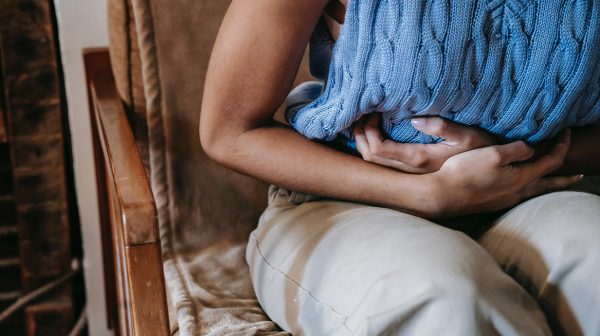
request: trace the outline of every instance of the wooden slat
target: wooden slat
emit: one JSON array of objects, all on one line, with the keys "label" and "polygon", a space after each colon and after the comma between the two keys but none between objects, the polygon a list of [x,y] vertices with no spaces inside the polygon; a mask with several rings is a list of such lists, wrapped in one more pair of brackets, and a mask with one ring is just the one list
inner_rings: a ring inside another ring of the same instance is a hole
[{"label": "wooden slat", "polygon": [[71,301],[59,300],[53,300],[31,305],[25,309],[26,329],[26,336],[59,336],[68,335],[73,323],[73,309]]},{"label": "wooden slat", "polygon": [[[128,261],[128,271],[130,280],[135,277],[137,280],[129,282],[129,291],[131,299],[132,325],[134,335],[145,335],[149,336],[160,335],[169,335],[168,311],[166,309],[165,287],[164,278],[162,275],[162,263],[160,250],[149,244],[126,247],[126,254]],[[163,302],[162,309],[158,309],[157,302]]]},{"label": "wooden slat", "polygon": [[[2,80],[0,79],[0,140],[0,144],[6,143],[8,139],[8,132],[7,132],[5,119],[6,117],[5,108],[6,104],[4,95],[5,93]],[[2,69],[1,65],[4,63],[2,59],[3,55],[2,48],[0,45],[0,78],[2,77]]]},{"label": "wooden slat", "polygon": [[[69,204],[65,160],[65,111],[61,100],[63,96],[55,30],[52,0],[0,0],[0,63],[2,78],[0,118],[0,138],[6,138],[6,132],[10,131],[9,151],[11,168],[9,173],[2,167],[3,174],[0,188],[4,194],[12,194],[15,200],[0,200],[0,205],[5,212],[0,217],[0,225],[16,225],[19,231],[13,253],[6,248],[0,248],[2,255],[19,256],[19,259],[3,258],[0,262],[3,266],[0,287],[28,292],[65,273],[70,269],[71,255],[71,238]],[[35,319],[40,334],[49,334],[41,330],[65,330],[71,326],[67,318],[51,320],[41,317]],[[71,287],[69,283],[41,300],[72,301]],[[61,317],[72,313],[72,306],[68,305],[61,310]],[[7,286],[9,282],[15,282],[13,289]],[[6,333],[0,324],[0,334]],[[13,185],[9,188],[5,187],[8,183]]]},{"label": "wooden slat", "polygon": [[122,104],[117,95],[114,85],[108,85],[112,78],[101,78],[97,80],[91,80],[91,92],[95,106],[97,124],[107,162],[110,162],[111,175],[115,178],[115,186],[123,211],[124,237],[126,246],[158,242],[159,237],[155,204],[147,177],[130,127]]},{"label": "wooden slat", "polygon": [[8,292],[0,292],[0,302],[7,301],[14,301],[18,299],[21,295],[21,292],[19,291],[10,291]]},{"label": "wooden slat", "polygon": [[107,48],[101,49],[91,49],[84,51],[84,61],[87,83],[87,93],[89,108],[90,121],[96,177],[97,197],[98,201],[100,229],[102,249],[103,271],[105,290],[105,296],[107,315],[107,325],[109,329],[116,329],[120,325],[117,300],[116,280],[114,259],[115,257],[115,244],[113,244],[111,221],[109,217],[109,212],[107,182],[107,177],[103,151],[96,121],[95,105],[91,93],[91,79],[98,80],[103,77],[108,76],[109,78],[102,81],[109,82],[110,80],[111,66]]},{"label": "wooden slat", "polygon": [[16,226],[0,226],[0,236],[2,236],[13,235],[17,233],[17,229]]},{"label": "wooden slat", "polygon": [[[129,282],[129,275],[127,271],[127,262],[124,245],[123,234],[122,215],[114,187],[111,177],[107,175],[106,177],[107,194],[109,197],[108,208],[112,240],[114,249],[113,260],[115,275],[114,281],[116,286],[115,299],[118,304],[117,309],[119,317],[116,324],[121,335],[132,335],[132,328],[131,303],[129,299],[129,291],[127,283]],[[105,171],[110,171],[109,166]]]},{"label": "wooden slat", "polygon": [[[111,324],[120,335],[169,335],[169,330],[167,306],[156,210],[149,183],[121,102],[117,96],[108,61],[108,53],[104,50],[89,50],[84,53],[94,123],[92,129],[94,138],[98,178],[102,228],[104,249],[111,248],[111,253],[104,253],[105,264],[114,275],[112,286],[108,286],[114,296],[107,299],[107,303],[115,306],[109,308],[109,314],[118,312],[118,319]],[[106,71],[97,71],[96,66]],[[107,261],[107,255],[113,258]],[[104,241],[107,236],[110,242]]]},{"label": "wooden slat", "polygon": [[[0,258],[6,258],[17,257],[19,254],[18,246],[18,242],[17,227],[14,225],[1,225],[2,223],[0,221]],[[0,277],[1,280],[1,274]]]},{"label": "wooden slat", "polygon": [[0,202],[14,202],[14,196],[12,195],[0,195]]},{"label": "wooden slat", "polygon": [[9,267],[19,266],[20,262],[20,261],[18,257],[15,257],[11,258],[0,258],[0,268]]}]

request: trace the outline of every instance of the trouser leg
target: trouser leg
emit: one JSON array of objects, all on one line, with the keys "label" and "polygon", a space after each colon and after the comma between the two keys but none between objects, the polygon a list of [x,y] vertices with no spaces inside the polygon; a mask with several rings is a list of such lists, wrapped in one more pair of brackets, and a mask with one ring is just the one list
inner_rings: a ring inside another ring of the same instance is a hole
[{"label": "trouser leg", "polygon": [[535,198],[516,207],[497,220],[493,227],[484,234],[479,241],[510,275],[514,277],[537,300],[544,311],[555,334],[582,335],[600,335],[600,262],[600,197],[592,194],[573,192],[559,192]]},{"label": "trouser leg", "polygon": [[484,249],[465,235],[419,218],[392,210],[351,203],[321,200],[306,202],[295,202],[297,194],[276,190],[271,195],[271,203],[251,237],[247,252],[253,282],[259,301],[269,316],[284,329],[299,335],[548,335],[549,331],[544,316],[532,298],[512,279],[503,272],[498,265]]}]

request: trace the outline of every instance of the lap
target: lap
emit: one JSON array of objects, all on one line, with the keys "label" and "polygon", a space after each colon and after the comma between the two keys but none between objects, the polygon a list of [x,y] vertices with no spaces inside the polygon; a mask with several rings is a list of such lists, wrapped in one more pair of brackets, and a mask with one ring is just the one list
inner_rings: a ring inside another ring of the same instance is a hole
[{"label": "lap", "polygon": [[[306,195],[273,188],[270,194],[270,205],[263,215],[258,227],[251,236],[247,256],[257,295],[270,316],[288,330],[298,330],[302,324],[305,333],[310,334],[306,329],[312,325],[321,329],[313,334],[348,334],[355,329],[351,316],[374,314],[373,307],[379,312],[391,311],[403,302],[428,301],[432,295],[473,295],[477,284],[499,283],[513,295],[524,296],[524,292],[504,274],[490,255],[478,244],[461,232],[451,230],[427,220],[393,210],[353,203],[319,199]],[[528,302],[524,297],[520,302]]]}]

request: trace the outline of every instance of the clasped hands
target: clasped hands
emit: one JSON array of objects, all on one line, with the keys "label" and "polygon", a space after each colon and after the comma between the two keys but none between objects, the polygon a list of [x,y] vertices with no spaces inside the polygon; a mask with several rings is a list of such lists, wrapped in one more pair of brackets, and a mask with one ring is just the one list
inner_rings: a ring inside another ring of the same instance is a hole
[{"label": "clasped hands", "polygon": [[[384,139],[380,129],[381,113],[374,113],[363,117],[354,125],[354,134],[357,148],[364,160],[395,169],[406,173],[430,175],[435,180],[436,194],[448,194],[444,203],[439,206],[442,211],[453,213],[470,213],[503,209],[513,205],[524,199],[539,195],[551,190],[562,189],[582,179],[583,175],[554,177],[550,175],[562,166],[569,149],[571,133],[568,129],[560,133],[555,139],[534,148],[523,141],[502,143],[494,136],[479,128],[458,124],[439,117],[420,117],[410,120],[414,128],[428,135],[440,137],[443,141],[433,144],[411,144],[399,143],[389,139]],[[456,208],[456,203],[460,204],[460,209]]]},{"label": "clasped hands", "polygon": [[385,139],[380,129],[381,113],[373,113],[363,117],[355,124],[354,133],[357,149],[361,154],[364,160],[375,163],[408,173],[422,174],[435,172],[439,170],[447,159],[458,154],[480,148],[496,145],[500,142],[492,135],[479,128],[458,124],[439,117],[418,117],[411,120],[413,127],[425,134],[442,138],[443,142],[432,144],[422,144],[400,143],[389,139]]}]

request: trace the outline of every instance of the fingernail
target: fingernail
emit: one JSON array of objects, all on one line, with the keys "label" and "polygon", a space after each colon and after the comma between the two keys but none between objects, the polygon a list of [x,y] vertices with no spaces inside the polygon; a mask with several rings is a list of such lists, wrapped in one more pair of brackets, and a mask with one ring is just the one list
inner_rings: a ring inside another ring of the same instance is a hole
[{"label": "fingernail", "polygon": [[584,174],[580,174],[579,176],[578,174],[578,178],[579,180],[583,180],[585,176]]},{"label": "fingernail", "polygon": [[426,118],[413,118],[412,120],[411,118],[411,123],[415,126],[424,126],[426,123]]}]

